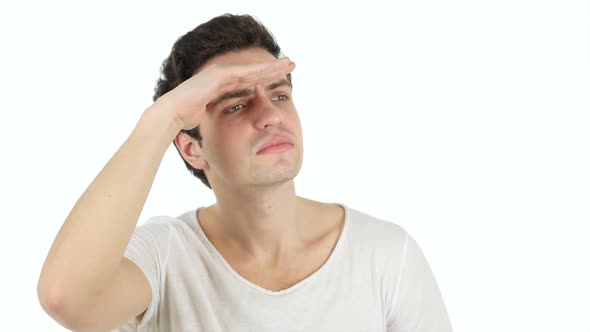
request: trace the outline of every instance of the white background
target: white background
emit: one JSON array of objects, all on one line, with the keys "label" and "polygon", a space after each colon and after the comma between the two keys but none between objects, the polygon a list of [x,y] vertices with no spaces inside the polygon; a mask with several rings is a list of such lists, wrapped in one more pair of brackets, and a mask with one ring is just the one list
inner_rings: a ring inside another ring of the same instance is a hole
[{"label": "white background", "polygon": [[[149,106],[160,66],[176,39],[199,24],[223,13],[251,13],[269,27],[285,52],[298,65],[293,73],[294,99],[302,121],[305,147],[304,166],[295,181],[298,195],[326,202],[338,202],[405,227],[417,240],[429,261],[443,295],[456,332],[503,331],[590,331],[590,2],[579,0],[362,1],[358,2],[238,1],[81,2],[43,1],[2,2],[0,9],[0,138],[1,150],[0,195],[2,204],[0,309],[1,331],[64,331],[43,311],[37,301],[36,286],[43,261],[63,221],[81,194],[131,132],[142,111]],[[138,224],[153,215],[175,215],[214,201],[213,193],[187,171],[173,145],[169,146]]]}]

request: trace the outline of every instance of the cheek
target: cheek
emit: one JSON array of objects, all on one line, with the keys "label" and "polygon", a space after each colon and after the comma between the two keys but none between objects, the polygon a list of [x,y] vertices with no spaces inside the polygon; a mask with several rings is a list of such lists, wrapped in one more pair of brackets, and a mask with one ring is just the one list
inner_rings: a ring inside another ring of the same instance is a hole
[{"label": "cheek", "polygon": [[212,140],[211,144],[212,152],[216,155],[219,160],[228,161],[239,159],[241,155],[248,152],[249,150],[248,142],[234,130],[230,128],[217,128],[214,135],[211,135]]},{"label": "cheek", "polygon": [[301,133],[301,124],[300,119],[297,112],[293,111],[295,112],[289,113],[291,114],[291,118],[290,121],[294,131],[295,129],[297,133]]}]

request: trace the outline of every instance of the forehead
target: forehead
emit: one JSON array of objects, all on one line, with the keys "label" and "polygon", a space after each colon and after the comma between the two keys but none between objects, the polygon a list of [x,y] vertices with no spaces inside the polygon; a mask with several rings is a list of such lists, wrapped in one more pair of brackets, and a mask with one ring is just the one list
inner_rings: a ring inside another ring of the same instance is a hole
[{"label": "forehead", "polygon": [[218,55],[208,60],[199,70],[200,71],[214,64],[233,65],[243,65],[259,63],[270,61],[276,59],[273,55],[266,50],[261,48],[248,48],[229,52]]}]

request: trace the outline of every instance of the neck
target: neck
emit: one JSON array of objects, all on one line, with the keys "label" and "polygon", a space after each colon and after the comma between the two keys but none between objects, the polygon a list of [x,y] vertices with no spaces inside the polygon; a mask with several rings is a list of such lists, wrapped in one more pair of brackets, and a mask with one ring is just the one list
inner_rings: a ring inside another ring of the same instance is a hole
[{"label": "neck", "polygon": [[217,203],[210,207],[215,223],[220,227],[225,238],[233,242],[246,254],[255,258],[259,261],[271,264],[286,259],[304,245],[306,241],[305,228],[301,221],[303,199],[296,196],[293,180],[271,186],[259,187],[254,189],[225,191],[215,191]]}]

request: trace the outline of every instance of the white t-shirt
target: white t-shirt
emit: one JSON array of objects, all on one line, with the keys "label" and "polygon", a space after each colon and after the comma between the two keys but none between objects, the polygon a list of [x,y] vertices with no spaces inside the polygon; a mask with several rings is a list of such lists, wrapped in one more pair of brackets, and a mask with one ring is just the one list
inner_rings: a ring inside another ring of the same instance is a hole
[{"label": "white t-shirt", "polygon": [[209,241],[197,220],[197,209],[190,210],[175,218],[168,216],[153,217],[135,229],[124,256],[134,262],[146,275],[152,290],[152,301],[140,323],[133,319],[114,331],[175,331],[255,331],[259,332],[298,331],[359,331],[442,332],[453,331],[441,294],[429,265],[416,241],[399,225],[370,216],[340,203],[332,203],[345,208],[345,222],[337,243],[327,261],[313,274],[289,288],[278,291],[267,290],[249,281],[237,273]]}]

